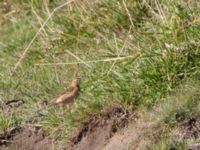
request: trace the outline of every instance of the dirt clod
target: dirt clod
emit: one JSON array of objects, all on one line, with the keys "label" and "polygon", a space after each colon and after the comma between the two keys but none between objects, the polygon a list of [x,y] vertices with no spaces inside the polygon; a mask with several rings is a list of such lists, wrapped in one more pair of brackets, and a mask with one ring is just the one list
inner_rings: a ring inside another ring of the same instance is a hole
[{"label": "dirt clod", "polygon": [[12,99],[14,100],[10,100],[5,103],[6,106],[13,107],[18,107],[26,102],[24,100],[20,100]]},{"label": "dirt clod", "polygon": [[185,122],[185,123],[181,125],[179,133],[183,139],[195,138],[195,139],[199,137],[200,137],[200,117],[196,117],[191,118]]},{"label": "dirt clod", "polygon": [[21,127],[15,127],[17,128],[13,128],[1,135],[0,136],[0,146],[5,146],[11,143],[9,142],[14,139],[12,138],[18,133],[21,131]]},{"label": "dirt clod", "polygon": [[[194,116],[187,120],[183,123],[174,131],[173,136],[174,137],[179,140],[183,140],[189,144],[189,150],[199,150],[200,148],[200,143],[199,145],[198,140],[200,137],[200,116],[196,117]],[[194,142],[190,143],[192,141],[197,141],[197,143]]]}]

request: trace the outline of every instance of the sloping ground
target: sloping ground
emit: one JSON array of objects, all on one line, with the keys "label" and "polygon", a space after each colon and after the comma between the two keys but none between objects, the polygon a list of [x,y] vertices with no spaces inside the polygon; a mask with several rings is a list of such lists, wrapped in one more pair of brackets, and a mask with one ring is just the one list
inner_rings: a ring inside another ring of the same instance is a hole
[{"label": "sloping ground", "polygon": [[[59,149],[59,147],[54,148],[54,145],[57,143],[52,139],[51,139],[47,133],[43,130],[41,125],[28,125],[26,124],[21,127],[20,126],[13,128],[10,129],[1,134],[0,135],[0,150],[44,150],[48,150],[52,148],[57,149]],[[10,100],[5,103],[5,104],[1,106],[0,110],[2,114],[9,116],[11,115],[12,110],[19,111],[22,109],[22,106],[25,102],[22,100]]]},{"label": "sloping ground", "polygon": [[54,147],[55,142],[51,139],[48,136],[40,127],[24,127],[22,128],[14,129],[6,133],[0,137],[0,149],[3,150],[14,150],[18,149],[23,150],[48,150]]},{"label": "sloping ground", "polygon": [[115,107],[108,110],[101,116],[103,117],[97,117],[93,116],[81,126],[73,138],[71,138],[71,142],[69,147],[68,148],[68,149],[75,150],[94,150],[102,149],[106,143],[108,143],[110,138],[112,138],[115,134],[121,130],[121,129],[126,127],[131,118],[136,118],[136,114],[131,115],[131,114],[120,107]]},{"label": "sloping ground", "polygon": [[[111,138],[108,142],[104,147],[103,149],[106,150],[111,150],[109,149],[118,150],[124,150],[128,148],[129,149],[137,149],[141,150],[146,148],[149,144],[153,143],[152,139],[157,139],[155,138],[150,139],[150,137],[146,138],[145,136],[149,136],[144,134],[147,134],[147,129],[148,129],[152,130],[153,124],[154,123],[150,123],[140,122],[141,121],[133,123],[129,126],[130,127],[124,129]],[[155,133],[160,133],[155,129],[152,134],[156,134],[151,137],[157,136],[159,135]]]},{"label": "sloping ground", "polygon": [[144,149],[151,143],[155,143],[159,134],[162,129],[161,127],[156,128],[157,123],[158,122],[154,120],[150,121],[152,118],[148,120],[138,119],[137,113],[132,112],[132,113],[124,111],[121,107],[114,107],[108,111],[104,114],[103,114],[101,118],[93,117],[83,124],[82,126],[71,140],[70,146],[67,148],[73,150],[103,150],[101,149],[108,150],[124,150],[128,148],[139,149]]},{"label": "sloping ground", "polygon": [[[131,149],[136,150],[136,149],[140,150],[144,150],[151,146],[152,144],[156,144],[160,140],[160,136],[162,131],[162,127],[160,126],[156,127],[156,124],[152,122],[143,122],[137,121],[139,122],[132,123],[129,127],[122,130],[110,139],[109,140],[107,144],[102,148],[105,150],[111,150],[109,149],[116,150],[122,150]],[[191,118],[177,128],[176,131],[173,131],[171,136],[178,141],[185,141],[186,144],[187,142],[189,146],[189,150],[199,150],[200,148],[200,117],[196,117],[198,118]]]},{"label": "sloping ground", "polygon": [[[102,112],[101,116],[92,116],[86,121],[82,125],[76,132],[70,140],[70,144],[68,145],[66,149],[79,150],[89,150],[102,149],[105,144],[108,143],[109,139],[111,138],[118,132],[123,128],[124,128],[128,125],[129,121],[137,118],[136,114],[134,113],[131,114],[123,108],[119,106],[114,106],[114,107],[107,109]],[[11,129],[0,136],[0,150],[14,150],[18,149],[23,150],[47,150],[52,149],[61,150],[64,148],[59,147],[58,143],[54,140],[50,138],[46,132],[44,132],[41,126],[34,125],[25,125],[24,127],[20,127]]]},{"label": "sloping ground", "polygon": [[[169,131],[166,132],[168,125],[164,121],[169,112],[168,112],[162,108],[167,106],[167,103],[175,108],[178,106],[174,105],[176,102],[172,100],[170,103],[166,102],[165,105],[162,104],[163,107],[158,106],[153,109],[142,114],[130,112],[126,112],[121,108],[118,107],[111,109],[100,118],[93,117],[83,124],[82,126],[71,140],[70,150],[75,150],[111,150],[124,150],[128,149],[132,150],[142,150],[151,149],[151,146],[160,143],[163,135],[168,139],[172,139],[176,141],[181,141],[188,145],[188,148],[192,150],[198,150],[200,145],[200,117],[193,115],[184,121],[180,121],[177,117],[177,111],[174,116],[177,120],[176,127],[172,127]],[[172,144],[172,148],[174,148]]]},{"label": "sloping ground", "polygon": [[196,117],[191,118],[182,124],[173,132],[173,136],[177,139],[186,141],[189,144],[190,150],[199,150],[200,148],[200,116]]},{"label": "sloping ground", "polygon": [[[82,125],[76,132],[70,140],[70,144],[65,148],[68,150],[117,150],[135,149],[142,150],[148,149],[152,145],[158,143],[163,132],[165,127],[162,123],[159,116],[163,114],[158,111],[152,110],[140,115],[138,113],[126,111],[123,107],[118,106],[106,110],[99,116],[92,116],[86,121]],[[23,150],[47,150],[51,149],[62,150],[62,149],[55,140],[51,139],[46,132],[44,132],[41,126],[27,126],[12,129],[4,134],[0,136],[0,150],[14,150],[18,149]],[[169,138],[172,137],[178,140],[184,140],[189,146],[189,150],[198,150],[200,147],[199,141],[200,137],[200,116],[194,116],[183,122],[170,132]]]},{"label": "sloping ground", "polygon": [[[27,126],[21,127],[17,126],[19,127],[12,128],[8,130],[1,134],[0,135],[0,149],[5,150],[10,150],[21,149],[23,150],[28,149],[32,150],[36,149],[40,150],[47,149],[50,147],[51,147],[51,141],[48,137],[39,126],[35,126],[33,127]],[[24,101],[22,100],[10,100],[5,103],[5,104],[1,106],[0,110],[3,115],[12,116],[12,110],[19,111],[20,111],[22,104],[24,104]]]},{"label": "sloping ground", "polygon": [[136,149],[141,150],[145,149],[150,145],[156,143],[161,133],[163,128],[159,123],[159,119],[155,118],[158,116],[153,113],[155,112],[146,112],[146,113],[142,115],[135,121],[130,123],[128,126],[117,133],[111,138],[109,140],[106,145],[103,146],[103,149],[106,150],[111,150],[109,149],[116,150]]}]

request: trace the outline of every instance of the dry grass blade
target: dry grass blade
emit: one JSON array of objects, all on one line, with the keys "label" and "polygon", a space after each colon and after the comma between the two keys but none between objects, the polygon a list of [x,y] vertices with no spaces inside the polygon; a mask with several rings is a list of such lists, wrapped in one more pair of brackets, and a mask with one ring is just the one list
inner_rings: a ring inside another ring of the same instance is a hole
[{"label": "dry grass blade", "polygon": [[120,60],[134,58],[134,59],[138,57],[140,55],[135,55],[137,56],[130,56],[122,57],[110,58],[106,59],[94,60],[88,61],[82,62],[84,61],[76,62],[62,63],[45,63],[35,64],[35,66],[44,66],[59,65],[68,65],[83,64],[93,63],[104,62],[119,61]]},{"label": "dry grass blade", "polygon": [[[120,57],[120,56],[123,52],[127,43],[129,34],[130,34],[130,30],[131,31],[133,26],[131,26],[128,32],[124,43],[117,56],[119,59]],[[113,63],[108,72],[107,71],[107,75],[111,72],[113,68],[117,61],[117,58]]]},{"label": "dry grass blade", "polygon": [[65,50],[68,54],[75,58],[83,64],[84,64],[88,67],[91,68],[91,66],[89,65],[84,61],[75,55],[71,52],[67,50]]},{"label": "dry grass blade", "polygon": [[134,27],[134,25],[131,14],[130,13],[124,0],[122,1],[125,9],[130,21],[132,27]]}]

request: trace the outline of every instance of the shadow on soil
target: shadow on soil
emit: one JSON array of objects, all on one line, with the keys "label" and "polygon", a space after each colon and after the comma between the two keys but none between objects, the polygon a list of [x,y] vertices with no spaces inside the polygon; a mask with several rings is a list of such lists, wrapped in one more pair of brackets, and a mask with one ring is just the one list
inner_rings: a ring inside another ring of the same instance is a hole
[{"label": "shadow on soil", "polygon": [[127,126],[128,122],[130,121],[130,117],[134,117],[131,114],[124,109],[118,106],[117,106],[103,112],[101,116],[101,117],[92,116],[91,118],[82,124],[82,125],[75,134],[70,140],[70,145],[67,149],[78,150],[94,150],[101,149],[108,141],[111,137],[112,137],[119,131],[123,128]]}]

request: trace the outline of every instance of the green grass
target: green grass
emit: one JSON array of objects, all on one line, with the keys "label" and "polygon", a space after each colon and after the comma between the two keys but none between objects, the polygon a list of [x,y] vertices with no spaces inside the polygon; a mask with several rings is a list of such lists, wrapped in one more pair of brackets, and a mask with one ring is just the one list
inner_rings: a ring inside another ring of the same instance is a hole
[{"label": "green grass", "polygon": [[167,140],[169,139],[161,141],[158,145],[157,145],[153,147],[153,150],[167,150],[171,149],[182,150],[187,150],[188,149],[187,145],[183,142],[181,142],[173,140]]},{"label": "green grass", "polygon": [[[42,124],[48,130],[55,134],[59,134],[62,140],[68,135],[73,128],[77,126],[91,114],[99,114],[103,107],[109,107],[116,103],[120,103],[130,109],[138,110],[142,107],[150,108],[160,102],[169,95],[176,93],[176,89],[190,79],[195,81],[199,81],[200,69],[200,45],[199,41],[200,37],[200,3],[196,0],[189,2],[180,0],[174,1],[155,0],[151,1],[136,0],[136,1],[127,0],[121,1],[113,0],[91,1],[76,1],[56,11],[39,35],[28,50],[24,58],[21,62],[14,75],[11,75],[12,70],[26,48],[40,27],[53,9],[65,2],[54,0],[45,2],[36,0],[28,1],[16,0],[11,4],[0,1],[0,64],[0,99],[3,107],[3,102],[12,99],[22,99],[26,102],[21,110],[17,112],[13,111],[16,116],[7,118],[3,113],[0,119],[0,130],[3,131],[7,128],[21,124],[28,120],[34,123]],[[71,113],[58,106],[41,108],[41,104],[45,101],[49,101],[61,91],[69,84],[76,73],[83,78],[81,85],[82,93]],[[79,64],[66,65],[53,65],[55,63],[81,62],[68,53],[69,51],[85,62],[92,60],[110,59],[112,58],[132,56],[133,57],[114,62],[116,61],[88,63],[89,67],[83,63]],[[165,119],[169,124],[173,124],[172,115]],[[33,116],[40,114],[44,115],[36,119],[32,120]],[[52,65],[36,65],[36,64],[52,63]],[[185,112],[187,117],[189,112]]]},{"label": "green grass", "polygon": [[[176,90],[174,88],[174,94],[165,98],[160,101],[150,110],[143,111],[143,114],[140,116],[139,121],[141,125],[145,123],[149,125],[147,128],[143,128],[142,135],[140,135],[138,139],[132,143],[133,150],[138,145],[145,145],[146,141],[148,144],[147,148],[152,150],[157,149],[169,149],[173,148],[179,150],[184,149],[188,149],[192,142],[190,141],[198,141],[200,138],[177,138],[177,133],[185,132],[189,133],[194,129],[187,128],[187,132],[182,130],[183,124],[185,124],[192,118],[198,118],[200,114],[199,107],[200,102],[199,87],[199,82],[190,80],[183,85],[179,86]],[[141,112],[140,108],[137,112]],[[152,143],[148,143],[150,140]],[[133,122],[136,123],[138,122]]]}]

